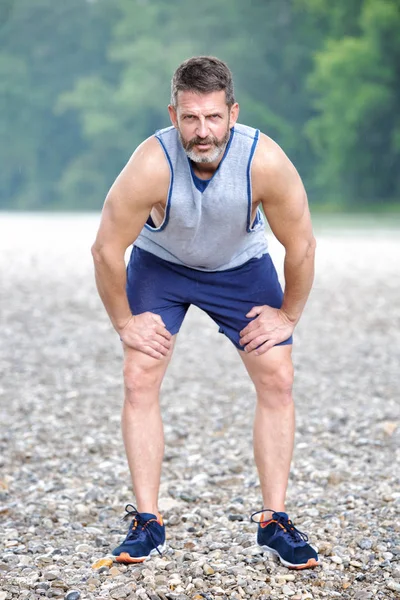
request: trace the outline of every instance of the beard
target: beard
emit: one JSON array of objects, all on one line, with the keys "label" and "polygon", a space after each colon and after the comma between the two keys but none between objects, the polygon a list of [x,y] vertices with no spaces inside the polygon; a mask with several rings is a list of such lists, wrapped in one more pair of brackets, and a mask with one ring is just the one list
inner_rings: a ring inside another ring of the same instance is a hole
[{"label": "beard", "polygon": [[[225,150],[230,137],[230,131],[229,127],[221,140],[214,136],[209,136],[205,138],[196,137],[188,141],[184,140],[179,129],[178,131],[180,140],[187,156],[192,161],[196,163],[203,163],[201,164],[211,163],[218,159]],[[198,145],[211,145],[210,149],[204,153],[197,153],[194,147]]]}]

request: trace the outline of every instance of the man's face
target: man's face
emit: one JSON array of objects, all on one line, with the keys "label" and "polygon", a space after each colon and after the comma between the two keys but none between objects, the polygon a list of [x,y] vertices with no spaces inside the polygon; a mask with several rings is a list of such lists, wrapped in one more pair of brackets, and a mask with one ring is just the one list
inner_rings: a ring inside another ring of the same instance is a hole
[{"label": "man's face", "polygon": [[200,94],[190,91],[178,91],[176,107],[168,106],[171,120],[178,131],[182,145],[187,155],[193,162],[202,163],[212,163],[221,159],[230,135],[230,129],[237,120],[239,107],[236,103],[230,108],[226,105],[225,90],[204,94]]}]

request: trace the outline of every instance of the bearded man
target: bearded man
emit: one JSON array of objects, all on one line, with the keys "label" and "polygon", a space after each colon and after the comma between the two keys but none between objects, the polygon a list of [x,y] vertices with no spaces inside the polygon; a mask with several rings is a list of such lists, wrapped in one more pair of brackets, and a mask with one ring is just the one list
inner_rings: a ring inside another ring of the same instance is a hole
[{"label": "bearded man", "polygon": [[[165,549],[165,528],[157,505],[164,446],[163,428],[159,403],[159,390],[173,351],[175,339],[189,306],[193,304],[208,313],[235,346],[255,386],[257,401],[254,425],[254,453],[262,490],[263,510],[259,511],[257,540],[260,545],[277,556],[289,568],[300,569],[317,566],[318,556],[305,534],[296,529],[285,510],[285,499],[294,440],[293,369],[291,354],[293,331],[300,318],[312,285],[315,247],[306,194],[298,173],[280,147],[266,135],[253,128],[237,123],[239,107],[235,100],[231,72],[225,63],[214,57],[190,58],[180,65],[173,76],[171,103],[168,108],[172,126],[158,132],[140,144],[112,186],[105,202],[98,234],[92,249],[98,290],[113,325],[123,343],[125,398],[122,413],[122,431],[137,507],[127,504],[125,516],[131,519],[126,539],[112,552],[118,562],[139,563]],[[268,249],[261,206],[273,232],[285,249],[285,290],[283,295]],[[125,251],[133,243],[133,247],[127,270],[124,261]]]}]

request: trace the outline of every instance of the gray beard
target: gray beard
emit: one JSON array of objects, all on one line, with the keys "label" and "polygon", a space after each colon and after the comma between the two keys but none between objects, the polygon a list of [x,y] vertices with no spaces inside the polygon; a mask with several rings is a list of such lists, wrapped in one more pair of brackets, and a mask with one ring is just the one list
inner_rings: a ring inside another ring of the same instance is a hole
[{"label": "gray beard", "polygon": [[185,150],[186,154],[190,160],[196,163],[202,164],[211,163],[218,159],[225,150],[226,144],[222,147],[216,147],[212,150],[209,150],[210,154],[205,155],[201,154],[197,154],[194,149],[190,150]]},{"label": "gray beard", "polygon": [[179,137],[184,150],[189,159],[194,162],[200,164],[204,164],[211,163],[218,159],[225,150],[230,137],[230,130],[228,127],[225,137],[219,142],[214,142],[214,148],[210,150],[206,155],[196,153],[193,147],[193,141],[189,142],[185,142],[182,137],[181,133],[178,128]]}]

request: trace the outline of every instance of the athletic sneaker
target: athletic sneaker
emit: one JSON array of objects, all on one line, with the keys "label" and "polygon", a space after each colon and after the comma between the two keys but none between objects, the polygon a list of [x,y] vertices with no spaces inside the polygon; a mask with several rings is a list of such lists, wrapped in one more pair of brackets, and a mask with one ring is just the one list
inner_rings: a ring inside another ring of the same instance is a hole
[{"label": "athletic sneaker", "polygon": [[256,512],[251,515],[251,521],[258,523],[257,542],[263,549],[272,553],[277,556],[282,564],[289,568],[298,570],[315,567],[319,565],[318,554],[308,542],[308,536],[297,529],[289,518],[285,512],[272,512],[272,518],[266,521],[265,520],[255,520],[254,516],[260,514],[262,519],[265,511],[271,509],[263,509],[265,510]]},{"label": "athletic sneaker", "polygon": [[165,549],[165,527],[161,517],[150,513],[139,513],[131,503],[125,506],[126,513],[122,520],[132,518],[126,538],[118,547],[113,550],[112,554],[116,557],[115,560],[120,563],[138,563],[143,562],[155,554],[161,554]]}]

